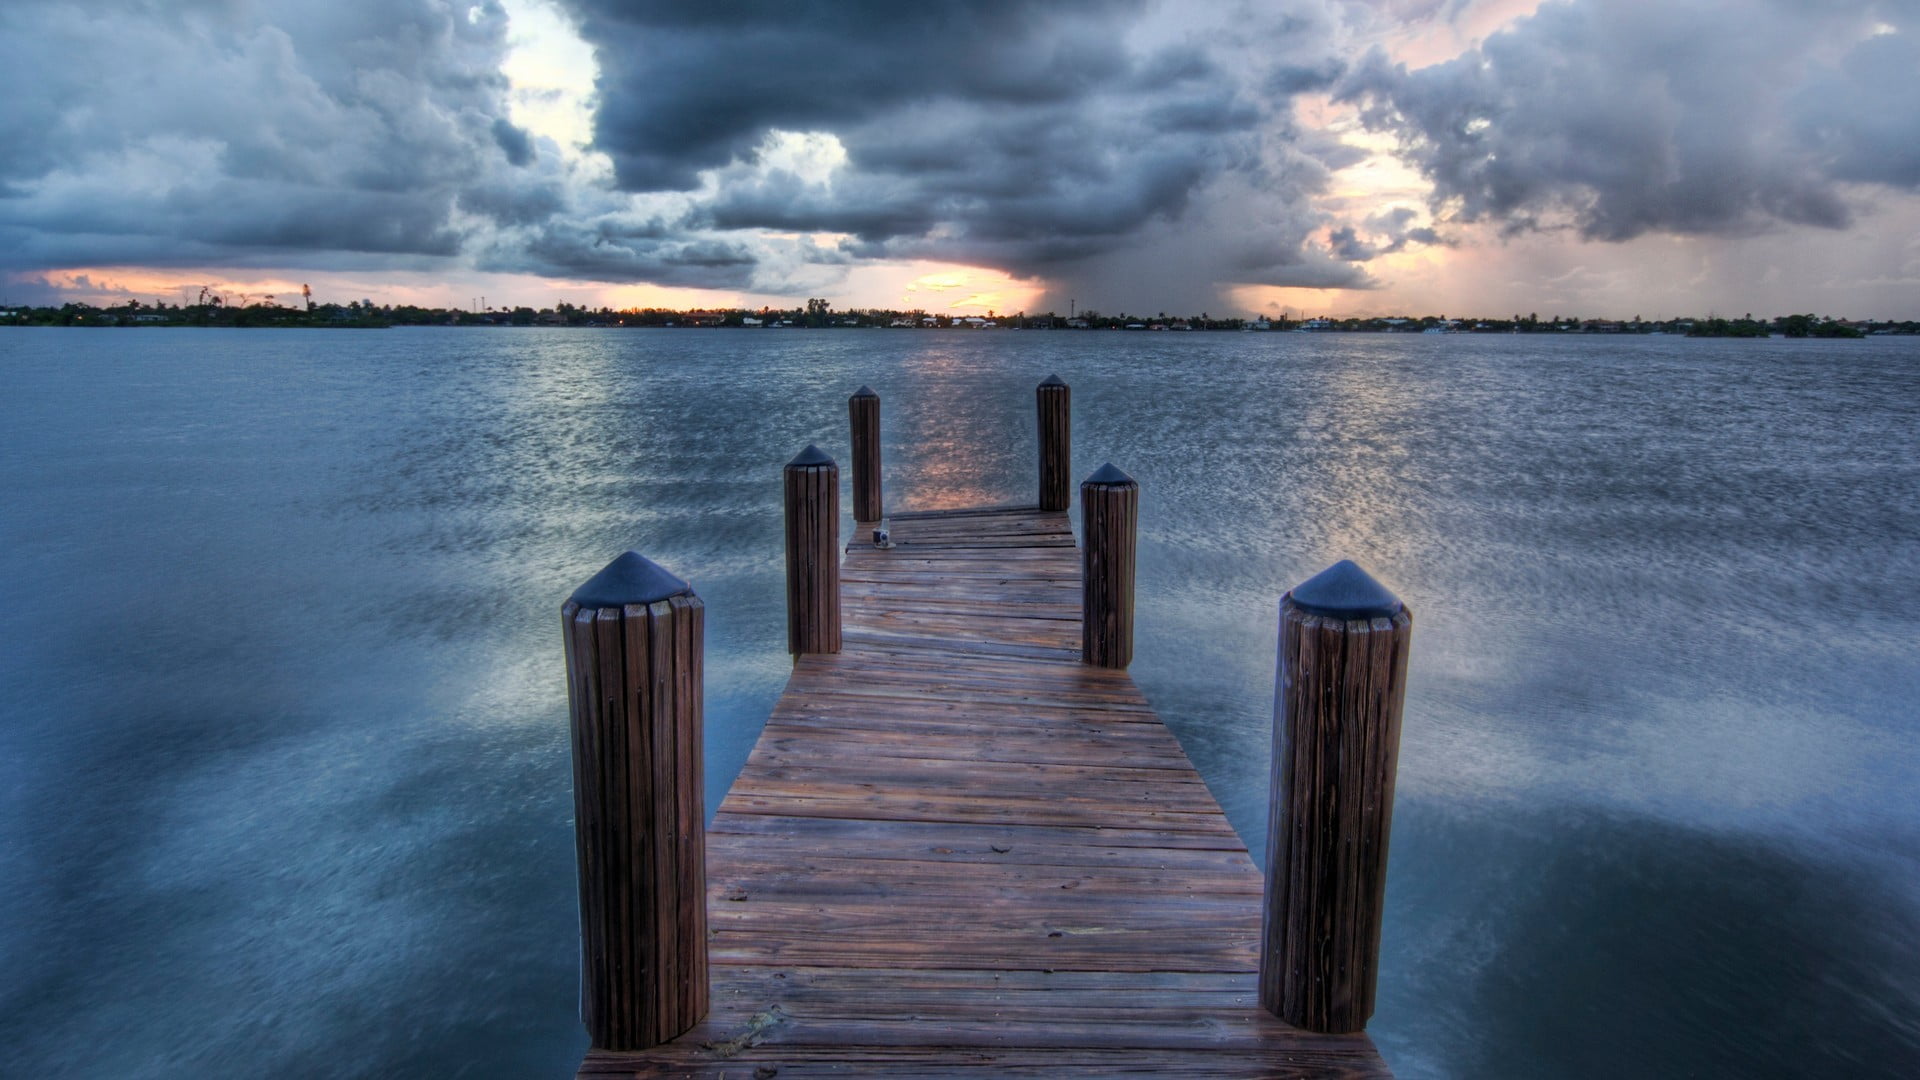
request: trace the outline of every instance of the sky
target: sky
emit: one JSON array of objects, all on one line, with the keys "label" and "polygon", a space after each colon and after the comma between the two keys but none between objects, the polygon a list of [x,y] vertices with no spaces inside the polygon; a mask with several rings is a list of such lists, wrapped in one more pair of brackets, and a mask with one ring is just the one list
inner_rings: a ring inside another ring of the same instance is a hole
[{"label": "sky", "polygon": [[367,299],[446,306],[762,307],[826,298],[836,308],[887,307],[970,314],[1083,310],[1153,314],[1671,316],[1813,312],[1851,318],[1920,318],[1920,0],[1183,0],[898,0],[634,2],[630,0],[4,0],[0,29],[0,303],[191,301],[207,286],[237,302]]}]

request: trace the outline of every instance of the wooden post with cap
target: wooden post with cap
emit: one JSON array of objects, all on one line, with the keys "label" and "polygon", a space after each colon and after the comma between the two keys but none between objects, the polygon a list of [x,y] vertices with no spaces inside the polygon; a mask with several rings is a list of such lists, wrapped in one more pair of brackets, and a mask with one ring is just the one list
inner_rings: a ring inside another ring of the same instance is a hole
[{"label": "wooden post with cap", "polygon": [[784,490],[789,652],[797,656],[808,653],[838,653],[842,646],[838,535],[839,515],[839,471],[832,459],[811,443],[783,468]]},{"label": "wooden post with cap", "polygon": [[1072,492],[1071,469],[1071,432],[1070,387],[1054,373],[1036,387],[1039,473],[1038,506],[1043,511],[1064,511],[1069,509]]},{"label": "wooden post with cap", "polygon": [[1410,643],[1411,613],[1389,590],[1345,559],[1287,593],[1280,605],[1270,806],[1258,996],[1262,1007],[1296,1027],[1327,1034],[1362,1030],[1374,1011],[1392,806]]},{"label": "wooden post with cap", "polygon": [[569,697],[582,950],[581,1013],[594,1047],[613,1050],[645,1049],[680,1036],[706,1015],[709,1000],[702,752],[704,606],[687,583],[631,550],[584,583],[562,607]]},{"label": "wooden post with cap", "polygon": [[863,384],[849,399],[849,410],[852,464],[852,489],[854,520],[859,523],[877,523],[883,518],[880,428],[880,397],[869,387]]},{"label": "wooden post with cap", "polygon": [[1080,489],[1084,537],[1083,550],[1083,619],[1082,658],[1085,663],[1108,668],[1126,669],[1132,658],[1138,483],[1109,462],[1084,480]]}]

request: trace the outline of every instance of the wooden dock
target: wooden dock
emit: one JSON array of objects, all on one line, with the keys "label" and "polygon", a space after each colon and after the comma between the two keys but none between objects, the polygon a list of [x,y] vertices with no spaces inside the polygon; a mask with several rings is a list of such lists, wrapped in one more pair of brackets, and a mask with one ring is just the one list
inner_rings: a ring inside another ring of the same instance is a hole
[{"label": "wooden dock", "polygon": [[840,569],[844,651],[802,656],[753,753],[709,827],[706,843],[712,1012],[683,1036],[643,1051],[590,1051],[580,1077],[681,1076],[756,1078],[879,1073],[916,1077],[1102,1075],[1373,1077],[1390,1075],[1366,1034],[1316,1035],[1280,1022],[1256,1003],[1263,877],[1179,746],[1126,672],[1081,663],[1081,561],[1066,514],[1027,507],[893,515],[893,549],[879,550],[857,535]]}]

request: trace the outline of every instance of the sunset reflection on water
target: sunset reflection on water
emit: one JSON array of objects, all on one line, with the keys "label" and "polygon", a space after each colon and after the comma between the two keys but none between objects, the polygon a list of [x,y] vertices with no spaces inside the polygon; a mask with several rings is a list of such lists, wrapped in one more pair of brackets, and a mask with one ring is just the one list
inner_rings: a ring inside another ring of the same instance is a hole
[{"label": "sunset reflection on water", "polygon": [[888,506],[892,510],[934,510],[1034,502],[1035,492],[1017,482],[1032,470],[1030,461],[1035,436],[1032,398],[1019,399],[1013,386],[983,392],[983,375],[1004,365],[985,362],[974,346],[987,335],[1004,340],[1016,332],[999,330],[926,332],[892,372],[895,394],[880,387]]}]

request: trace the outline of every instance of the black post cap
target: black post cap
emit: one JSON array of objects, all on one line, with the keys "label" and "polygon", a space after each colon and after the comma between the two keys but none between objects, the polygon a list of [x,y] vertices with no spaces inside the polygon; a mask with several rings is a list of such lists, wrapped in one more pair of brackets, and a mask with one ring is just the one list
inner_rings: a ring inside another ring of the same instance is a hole
[{"label": "black post cap", "polygon": [[850,396],[854,398],[877,398],[878,394],[868,386],[863,384]]},{"label": "black post cap", "polygon": [[1341,560],[1293,589],[1289,594],[1295,607],[1309,613],[1328,617],[1354,619],[1392,616],[1403,610],[1403,604],[1383,585],[1350,560]]},{"label": "black post cap", "polygon": [[635,551],[629,551],[615,559],[575,591],[569,599],[584,608],[609,608],[632,604],[644,605],[692,593],[691,585]]},{"label": "black post cap", "polygon": [[1103,465],[1086,479],[1083,483],[1088,485],[1119,486],[1134,484],[1135,480],[1110,462]]},{"label": "black post cap", "polygon": [[1040,387],[1057,386],[1064,387],[1068,385],[1056,374],[1051,374],[1039,384]]},{"label": "black post cap", "polygon": [[833,466],[835,461],[813,444],[808,444],[806,448],[788,463],[788,467]]}]

